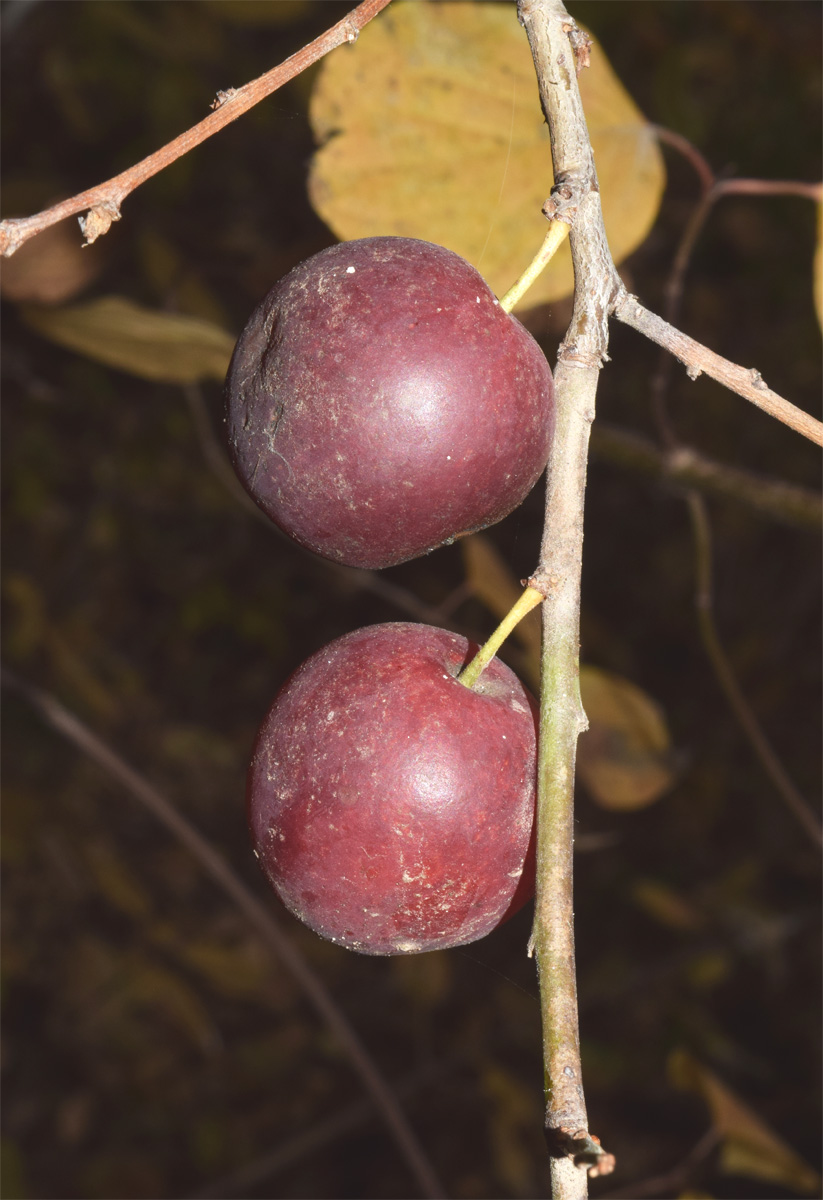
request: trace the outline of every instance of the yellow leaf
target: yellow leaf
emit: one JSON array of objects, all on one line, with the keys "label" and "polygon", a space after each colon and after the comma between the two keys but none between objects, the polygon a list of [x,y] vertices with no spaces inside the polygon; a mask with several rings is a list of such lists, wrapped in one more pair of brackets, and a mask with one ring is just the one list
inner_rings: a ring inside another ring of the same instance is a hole
[{"label": "yellow leaf", "polygon": [[819,324],[823,330],[823,204],[817,204],[817,237],[813,265],[813,291],[815,308]]},{"label": "yellow leaf", "polygon": [[766,1180],[804,1194],[819,1194],[820,1177],[785,1141],[771,1130],[756,1114],[710,1071],[685,1051],[674,1051],[669,1061],[669,1073],[676,1087],[699,1093],[709,1107],[714,1127],[722,1139],[720,1165],[724,1172]]},{"label": "yellow leaf", "polygon": [[[308,181],[312,205],[341,240],[377,235],[401,235],[426,239],[455,250],[480,270],[498,296],[508,289],[539,248],[547,225],[540,211],[553,183],[551,153],[528,43],[512,4],[405,1],[393,6],[363,30],[356,44],[325,59],[312,94],[310,117],[319,146]],[[657,214],[665,177],[662,157],[653,131],[615,76],[600,46],[594,43],[590,67],[579,76],[596,161],[607,232],[615,261],[621,261],[644,240]],[[521,307],[560,298],[572,291],[571,261],[567,245],[529,292]]]},{"label": "yellow leaf", "polygon": [[82,305],[63,308],[45,308],[25,307],[21,310],[26,322],[48,339],[96,361],[151,381],[184,384],[204,379],[224,380],[235,341],[232,335],[210,322],[197,318],[147,309],[123,297],[109,295]]},{"label": "yellow leaf", "polygon": [[662,709],[644,692],[625,678],[591,667],[580,667],[580,684],[583,706],[589,720],[589,728],[580,738],[578,744],[578,774],[592,798],[602,808],[625,811],[642,808],[652,803],[673,785],[674,777],[670,764],[670,739]]}]

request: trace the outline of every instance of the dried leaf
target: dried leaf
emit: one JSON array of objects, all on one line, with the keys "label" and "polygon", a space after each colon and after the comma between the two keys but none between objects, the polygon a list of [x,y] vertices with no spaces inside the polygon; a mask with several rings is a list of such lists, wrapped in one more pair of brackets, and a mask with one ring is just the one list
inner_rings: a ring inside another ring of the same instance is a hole
[{"label": "dried leaf", "polygon": [[[418,237],[447,246],[475,265],[500,296],[532,259],[544,237],[546,222],[540,211],[553,183],[550,147],[528,43],[510,3],[428,3],[407,0],[392,7],[364,29],[355,47],[326,58],[319,72],[310,107],[311,125],[321,146],[314,159],[308,188],[313,206],[340,239],[389,234]],[[615,76],[600,46],[594,43],[591,66],[579,78],[595,155],[609,242],[617,262],[643,242],[657,214],[664,183],[663,160],[653,131]],[[564,247],[524,301],[523,308],[571,293],[573,281],[568,247]]]},{"label": "dried leaf", "polygon": [[627,811],[645,807],[657,800],[675,782],[670,763],[670,738],[663,713],[658,704],[633,683],[617,675],[591,667],[580,667],[580,684],[583,706],[589,720],[589,728],[580,738],[578,744],[578,774],[593,800],[602,808]]},{"label": "dried leaf", "polygon": [[669,1061],[669,1072],[675,1086],[700,1094],[710,1109],[713,1125],[722,1139],[720,1166],[725,1173],[766,1180],[804,1194],[819,1194],[820,1176],[785,1141],[771,1130],[756,1114],[710,1071],[685,1051],[674,1051]]},{"label": "dried leaf", "polygon": [[685,932],[691,932],[699,929],[704,923],[702,915],[698,909],[666,884],[650,879],[638,879],[633,885],[631,890],[632,898],[639,907],[655,920],[666,927]]},{"label": "dried leaf", "polygon": [[26,307],[21,310],[26,322],[50,340],[96,361],[151,381],[184,384],[206,379],[224,380],[235,339],[223,329],[206,320],[147,309],[123,297],[109,295],[82,305],[56,309]]},{"label": "dried leaf", "polygon": [[84,845],[84,856],[96,885],[106,899],[114,908],[135,919],[142,920],[148,916],[152,908],[151,897],[112,844],[101,835]]},{"label": "dried leaf", "polygon": [[198,972],[219,994],[233,998],[251,999],[264,1004],[271,1002],[277,1003],[278,997],[270,985],[271,959],[256,941],[250,940],[227,946],[216,940],[188,941],[178,949],[186,964]]}]

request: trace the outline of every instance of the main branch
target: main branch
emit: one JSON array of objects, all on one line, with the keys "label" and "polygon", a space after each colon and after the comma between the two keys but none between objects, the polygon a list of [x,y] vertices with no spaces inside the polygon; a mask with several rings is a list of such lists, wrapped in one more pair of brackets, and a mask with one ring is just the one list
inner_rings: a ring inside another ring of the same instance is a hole
[{"label": "main branch", "polygon": [[559,352],[555,375],[556,427],[548,468],[545,523],[539,567],[529,582],[544,593],[541,703],[538,774],[537,887],[532,947],[536,956],[540,983],[546,1100],[545,1129],[550,1154],[553,1200],[574,1200],[587,1194],[587,1171],[606,1172],[614,1162],[589,1135],[580,1064],[574,947],[572,886],[574,782],[577,738],[586,725],[579,689],[579,622],[584,500],[589,439],[600,367],[607,354],[609,309],[620,286],[605,237],[596,171],[577,81],[577,67],[587,61],[588,40],[571,19],[560,0],[519,0],[518,13],[529,39],[551,139],[555,184],[545,215],[568,222],[575,277],[574,309],[571,324]]}]

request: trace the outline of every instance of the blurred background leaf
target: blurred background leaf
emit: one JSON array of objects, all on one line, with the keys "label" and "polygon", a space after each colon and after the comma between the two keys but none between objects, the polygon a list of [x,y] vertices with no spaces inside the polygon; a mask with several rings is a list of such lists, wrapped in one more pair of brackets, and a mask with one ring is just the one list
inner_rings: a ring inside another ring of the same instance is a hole
[{"label": "blurred background leaf", "polygon": [[669,1066],[671,1076],[677,1086],[699,1093],[708,1105],[714,1126],[721,1138],[721,1166],[728,1174],[769,1181],[805,1195],[818,1194],[821,1181],[819,1174],[806,1163],[713,1073],[682,1049],[673,1053]]},{"label": "blurred background leaf", "polygon": [[175,314],[150,311],[124,297],[108,296],[74,307],[39,309],[27,306],[23,311],[23,319],[41,334],[60,345],[101,363],[151,381],[182,384],[193,383],[203,379],[224,380],[236,338],[205,320]]}]

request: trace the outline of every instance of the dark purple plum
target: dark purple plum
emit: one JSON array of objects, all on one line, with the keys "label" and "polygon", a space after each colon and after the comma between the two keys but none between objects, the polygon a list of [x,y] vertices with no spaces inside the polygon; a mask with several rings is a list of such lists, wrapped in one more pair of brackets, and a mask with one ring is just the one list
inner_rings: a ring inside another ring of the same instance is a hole
[{"label": "dark purple plum", "polygon": [[550,369],[537,343],[519,322],[503,310],[478,272],[457,254],[430,243],[406,238],[378,237],[334,245],[297,266],[274,287],[249,320],[235,349],[227,380],[228,441],[235,468],[245,488],[271,519],[297,542],[330,559],[357,567],[378,568],[409,560],[463,534],[498,522],[523,500],[546,465],[553,428],[553,387]]},{"label": "dark purple plum", "polygon": [[455,633],[421,625],[398,623],[367,627],[340,638],[308,659],[280,690],[258,734],[248,778],[248,815],[255,851],[272,886],[286,906],[317,933],[352,950],[377,955],[412,953],[462,945],[482,938],[519,909],[533,895],[536,746],[536,704],[508,666],[494,658],[472,690],[455,678],[477,648]]}]

